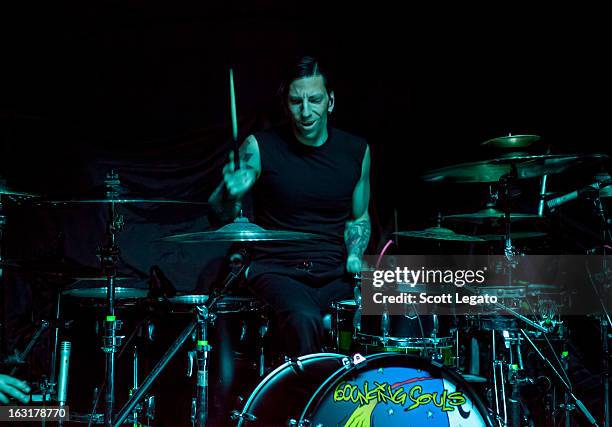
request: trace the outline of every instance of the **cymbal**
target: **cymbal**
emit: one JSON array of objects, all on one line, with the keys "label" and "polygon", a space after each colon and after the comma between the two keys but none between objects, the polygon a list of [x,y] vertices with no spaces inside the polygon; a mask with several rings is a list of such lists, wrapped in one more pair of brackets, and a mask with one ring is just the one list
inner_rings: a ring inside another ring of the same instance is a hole
[{"label": "cymbal", "polygon": [[[548,234],[544,232],[511,232],[510,235],[511,240],[518,240],[530,238],[542,237]],[[486,234],[477,236],[487,241],[495,241],[504,240],[506,236],[505,234]]]},{"label": "cymbal", "polygon": [[612,185],[608,186],[607,186],[599,190],[599,197],[602,198],[608,198],[612,197]]},{"label": "cymbal", "polygon": [[510,135],[506,136],[500,137],[490,139],[481,143],[480,145],[493,147],[500,148],[519,148],[526,147],[539,140],[541,136],[535,135]]},{"label": "cymbal", "polygon": [[55,205],[72,204],[108,204],[112,203],[119,204],[177,204],[196,205],[205,206],[209,203],[195,201],[174,199],[139,197],[116,197],[118,198],[108,197],[109,198],[89,199],[77,199],[55,200],[46,200],[41,202]]},{"label": "cymbal", "polygon": [[[77,287],[64,290],[61,294],[78,298],[99,299],[106,299],[107,295],[107,289],[105,285],[101,287]],[[115,300],[134,299],[143,299],[148,297],[148,289],[125,287],[115,287]]]},{"label": "cymbal", "polygon": [[459,234],[449,229],[442,227],[431,227],[423,230],[409,231],[403,231],[392,233],[398,236],[403,237],[422,239],[453,241],[474,242],[484,242],[485,240],[479,237]]},{"label": "cymbal", "polygon": [[180,243],[228,242],[279,241],[286,241],[314,239],[321,236],[314,234],[294,231],[276,230],[267,230],[255,224],[251,223],[245,218],[237,218],[234,222],[213,231],[198,232],[181,234],[165,237],[161,239],[162,241]]},{"label": "cymbal", "polygon": [[[505,214],[504,212],[494,208],[487,208],[477,212],[458,214],[444,216],[443,220],[459,221],[481,223],[488,221],[503,220],[505,219]],[[541,219],[544,218],[536,214],[526,213],[510,213],[510,220],[512,221]]]},{"label": "cymbal", "polygon": [[32,198],[39,197],[39,195],[33,193],[29,193],[18,191],[9,187],[4,181],[5,180],[0,179],[0,196],[3,195],[14,197],[23,198]]},{"label": "cymbal", "polygon": [[548,174],[560,173],[580,164],[601,162],[607,160],[608,156],[604,154],[556,154],[528,155],[519,153],[488,160],[459,164],[433,170],[422,176],[423,180],[430,182],[476,183],[497,182],[502,177],[511,173],[516,168],[516,179],[525,179],[538,177]]}]

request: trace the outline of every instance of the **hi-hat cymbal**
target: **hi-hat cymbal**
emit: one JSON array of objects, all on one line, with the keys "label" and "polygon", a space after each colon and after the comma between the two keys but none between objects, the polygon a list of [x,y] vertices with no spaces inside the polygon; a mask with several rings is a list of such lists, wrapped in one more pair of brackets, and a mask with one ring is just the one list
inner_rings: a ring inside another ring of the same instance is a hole
[{"label": "hi-hat cymbal", "polygon": [[519,148],[526,147],[539,140],[541,136],[535,135],[509,135],[507,136],[499,137],[490,139],[480,144],[480,145],[500,148]]},{"label": "hi-hat cymbal", "polygon": [[[489,221],[504,220],[506,216],[504,212],[494,208],[487,208],[477,212],[458,214],[444,216],[443,220],[459,221],[477,223],[481,223]],[[510,213],[510,221],[529,220],[534,220],[541,219],[544,218],[536,214],[526,213]]]},{"label": "hi-hat cymbal", "polygon": [[442,227],[431,227],[423,230],[407,231],[403,231],[392,233],[398,236],[403,237],[422,239],[470,242],[484,242],[485,240],[479,237],[467,235],[459,234],[449,229]]},{"label": "hi-hat cymbal", "polygon": [[527,155],[520,153],[482,161],[459,164],[437,169],[429,172],[422,176],[425,181],[434,182],[475,183],[498,182],[501,177],[512,174],[518,179],[523,179],[539,177],[548,174],[560,173],[580,164],[596,163],[608,160],[608,156],[604,154],[562,154]]},{"label": "hi-hat cymbal", "polygon": [[255,224],[251,223],[245,218],[238,218],[237,220],[216,230],[211,231],[188,233],[164,237],[161,241],[180,243],[228,242],[244,242],[267,241],[281,241],[304,240],[314,239],[321,236],[315,234],[295,231],[275,230],[267,230]]},{"label": "hi-hat cymbal", "polygon": [[[62,294],[77,298],[98,299],[102,300],[107,298],[107,290],[106,286],[98,287],[72,287],[63,291]],[[115,300],[136,299],[145,299],[148,295],[148,289],[128,287],[122,287],[120,286],[115,288]]]}]

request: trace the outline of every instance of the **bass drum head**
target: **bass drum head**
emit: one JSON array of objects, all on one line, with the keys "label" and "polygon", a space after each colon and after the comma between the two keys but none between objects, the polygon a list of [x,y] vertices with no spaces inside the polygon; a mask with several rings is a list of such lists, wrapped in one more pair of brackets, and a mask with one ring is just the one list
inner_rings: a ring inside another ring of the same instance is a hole
[{"label": "bass drum head", "polygon": [[300,422],[304,425],[327,427],[347,427],[352,426],[373,427],[412,426],[445,427],[493,427],[492,422],[484,405],[470,387],[460,376],[440,365],[434,365],[427,360],[412,355],[390,354],[377,354],[366,357],[364,361],[347,369],[338,370],[323,383],[308,403],[301,416]]},{"label": "bass drum head", "polygon": [[319,353],[308,355],[286,362],[273,371],[259,383],[248,399],[238,418],[237,426],[263,426],[268,427],[279,426],[286,427],[290,419],[297,419],[314,391],[332,374],[342,367],[350,364],[350,360],[347,356],[333,353]]}]

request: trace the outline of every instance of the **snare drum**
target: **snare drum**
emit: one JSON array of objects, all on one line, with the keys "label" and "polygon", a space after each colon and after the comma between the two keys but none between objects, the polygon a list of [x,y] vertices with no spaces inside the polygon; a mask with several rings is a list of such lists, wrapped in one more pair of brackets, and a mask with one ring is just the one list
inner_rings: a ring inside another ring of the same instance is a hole
[{"label": "snare drum", "polygon": [[[217,314],[246,313],[256,313],[262,310],[263,304],[258,300],[251,296],[227,295],[218,299],[215,305],[211,311]],[[204,304],[210,299],[209,295],[193,294],[184,294],[167,299],[172,306],[171,310],[178,313],[181,312],[192,311],[193,306]]]},{"label": "snare drum", "polygon": [[386,321],[379,315],[362,315],[354,300],[344,300],[332,304],[333,320],[332,328],[334,340],[338,351],[348,353],[355,351],[361,351],[367,354],[383,351],[391,351],[424,355],[428,350],[438,354],[440,359],[449,365],[454,363],[455,339],[455,331],[451,326],[449,316],[426,315],[389,315]]}]

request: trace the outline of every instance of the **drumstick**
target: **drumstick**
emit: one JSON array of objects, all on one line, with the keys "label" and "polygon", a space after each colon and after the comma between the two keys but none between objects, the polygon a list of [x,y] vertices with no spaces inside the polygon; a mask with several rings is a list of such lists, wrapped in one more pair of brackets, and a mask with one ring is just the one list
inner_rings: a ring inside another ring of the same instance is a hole
[{"label": "drumstick", "polygon": [[233,70],[231,67],[229,71],[230,85],[230,109],[232,129],[233,148],[234,158],[234,165],[236,171],[240,168],[239,154],[238,141],[238,131],[237,122],[236,105],[235,92],[234,87]]}]

